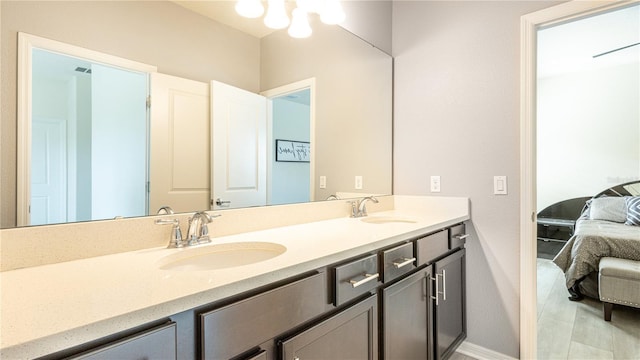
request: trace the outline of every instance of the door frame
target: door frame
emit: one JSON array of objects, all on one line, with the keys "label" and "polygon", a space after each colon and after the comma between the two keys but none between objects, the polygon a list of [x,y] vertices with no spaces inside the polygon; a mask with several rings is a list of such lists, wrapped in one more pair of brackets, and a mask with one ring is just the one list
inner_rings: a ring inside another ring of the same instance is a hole
[{"label": "door frame", "polygon": [[[309,201],[315,201],[315,192],[316,138],[315,134],[316,122],[316,79],[313,77],[264,91],[260,93],[268,99],[267,118],[267,179],[271,179],[272,171],[272,166],[275,150],[275,146],[273,136],[273,124],[272,99],[302,90],[306,89],[310,89],[310,105],[309,109],[310,113],[310,150],[311,154],[310,159],[310,172],[309,176],[310,180],[310,190]],[[267,187],[267,204],[271,203],[271,187],[269,183]]]},{"label": "door frame", "polygon": [[537,227],[536,216],[536,198],[537,194],[536,175],[536,93],[537,77],[536,71],[537,41],[537,32],[539,28],[558,24],[637,3],[640,0],[623,0],[585,1],[576,0],[522,16],[520,30],[521,45],[520,60],[520,214],[520,359],[536,359],[537,343],[537,292],[536,231]]},{"label": "door frame", "polygon": [[30,221],[30,203],[31,191],[30,187],[31,171],[31,144],[32,98],[32,83],[33,49],[40,49],[61,54],[67,56],[79,58],[89,61],[136,72],[150,73],[157,72],[157,67],[80,47],[30,34],[18,32],[17,107],[17,187],[16,192],[17,226],[28,226]]}]

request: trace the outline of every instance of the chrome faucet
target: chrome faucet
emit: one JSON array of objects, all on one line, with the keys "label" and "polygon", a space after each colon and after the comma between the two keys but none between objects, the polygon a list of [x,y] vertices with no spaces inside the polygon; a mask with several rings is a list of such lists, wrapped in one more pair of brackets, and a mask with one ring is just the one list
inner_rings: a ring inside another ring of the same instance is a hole
[{"label": "chrome faucet", "polygon": [[211,242],[208,230],[208,225],[212,220],[214,218],[222,215],[210,215],[203,211],[198,211],[189,220],[189,226],[186,238],[183,239],[178,219],[157,219],[154,224],[163,225],[173,225],[170,241],[167,247],[170,248],[179,248],[197,245]]},{"label": "chrome faucet", "polygon": [[351,217],[356,217],[354,218],[367,216],[366,202],[371,201],[375,203],[376,203],[380,202],[376,198],[372,196],[362,198],[358,203],[357,201],[353,201],[351,202],[352,206],[352,213]]},{"label": "chrome faucet", "polygon": [[161,215],[174,214],[174,213],[173,209],[169,206],[163,206],[159,208],[157,212],[157,215]]},{"label": "chrome faucet", "polygon": [[185,246],[185,242],[182,238],[182,234],[179,223],[179,219],[157,219],[154,224],[163,225],[173,225],[172,230],[171,237],[167,248],[180,248]]},{"label": "chrome faucet", "polygon": [[209,215],[204,211],[200,211],[195,213],[189,220],[189,227],[187,232],[187,236],[185,240],[187,242],[187,246],[191,246],[211,242],[209,235],[208,229],[208,225],[212,220],[212,218],[220,216],[221,215]]},{"label": "chrome faucet", "polygon": [[328,196],[325,200],[339,200],[339,197],[333,194],[332,194]]}]

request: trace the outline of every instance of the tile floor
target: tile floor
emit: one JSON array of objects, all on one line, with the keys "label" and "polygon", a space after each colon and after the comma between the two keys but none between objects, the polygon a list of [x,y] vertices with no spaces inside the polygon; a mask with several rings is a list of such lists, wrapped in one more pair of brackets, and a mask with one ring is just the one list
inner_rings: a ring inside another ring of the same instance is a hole
[{"label": "tile floor", "polygon": [[549,260],[543,259],[537,259],[537,266],[538,286],[537,290],[538,338],[538,359],[578,359],[582,360],[597,359],[611,359],[640,360],[640,309],[618,306],[614,306],[611,322],[604,322],[602,304],[595,299],[587,298],[579,302],[572,302],[567,299],[568,295],[564,282],[564,276],[560,269]]},{"label": "tile floor", "polygon": [[449,359],[450,360],[477,360],[474,358],[457,352],[454,352]]}]

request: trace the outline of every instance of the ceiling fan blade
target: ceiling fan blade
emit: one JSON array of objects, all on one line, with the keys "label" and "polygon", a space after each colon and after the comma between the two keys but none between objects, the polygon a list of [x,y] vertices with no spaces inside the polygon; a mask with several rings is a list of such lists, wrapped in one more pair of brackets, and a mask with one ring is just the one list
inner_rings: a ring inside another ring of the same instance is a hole
[{"label": "ceiling fan blade", "polygon": [[595,58],[605,55],[615,52],[632,47],[640,45],[640,42],[632,44],[626,46],[615,49],[602,53],[592,56]]}]

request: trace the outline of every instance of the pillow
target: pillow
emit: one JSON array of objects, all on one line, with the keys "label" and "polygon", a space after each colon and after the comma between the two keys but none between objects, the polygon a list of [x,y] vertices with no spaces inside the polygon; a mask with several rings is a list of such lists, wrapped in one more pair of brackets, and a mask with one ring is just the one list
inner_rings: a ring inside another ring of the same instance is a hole
[{"label": "pillow", "polygon": [[629,225],[640,226],[640,196],[634,197],[626,197],[626,208],[627,212],[625,225]]},{"label": "pillow", "polygon": [[623,223],[627,220],[627,206],[625,201],[625,197],[601,197],[592,199],[590,206],[589,218],[592,220],[602,220]]}]

